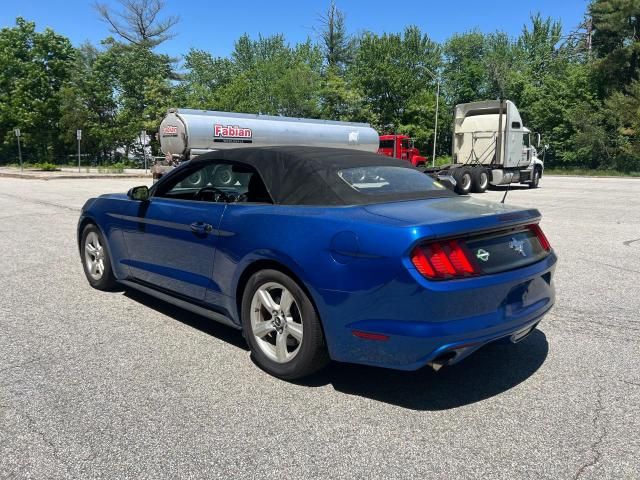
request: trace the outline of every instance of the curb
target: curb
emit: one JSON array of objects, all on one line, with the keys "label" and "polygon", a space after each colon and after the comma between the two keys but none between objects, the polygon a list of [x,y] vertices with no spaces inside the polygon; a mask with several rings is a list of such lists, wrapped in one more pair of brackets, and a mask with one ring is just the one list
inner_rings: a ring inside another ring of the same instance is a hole
[{"label": "curb", "polygon": [[50,180],[81,179],[117,179],[115,178],[123,179],[132,178],[130,179],[139,178],[152,178],[152,175],[136,174],[96,174],[74,175],[35,175],[19,173],[4,172],[0,172],[0,178],[13,178],[37,180],[41,180],[46,181]]},{"label": "curb", "polygon": [[629,179],[640,180],[640,176],[605,176],[591,175],[561,174],[548,174],[544,173],[543,177],[565,178],[579,178],[602,179]]}]

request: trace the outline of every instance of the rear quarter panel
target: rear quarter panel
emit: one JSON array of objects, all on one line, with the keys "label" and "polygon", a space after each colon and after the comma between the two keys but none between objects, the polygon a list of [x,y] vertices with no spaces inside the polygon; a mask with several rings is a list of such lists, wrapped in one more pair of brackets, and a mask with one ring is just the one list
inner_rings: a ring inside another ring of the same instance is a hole
[{"label": "rear quarter panel", "polygon": [[235,292],[242,272],[255,261],[269,259],[282,264],[292,271],[304,284],[319,310],[323,310],[322,291],[370,291],[388,282],[404,268],[401,259],[410,237],[405,229],[389,228],[398,225],[394,220],[379,217],[375,222],[371,222],[371,215],[360,207],[317,207],[231,204],[225,211],[220,228],[220,236],[214,263],[214,276],[218,282],[221,292],[211,292],[214,296],[218,293],[228,297],[228,309],[239,322],[239,316],[235,304]]}]

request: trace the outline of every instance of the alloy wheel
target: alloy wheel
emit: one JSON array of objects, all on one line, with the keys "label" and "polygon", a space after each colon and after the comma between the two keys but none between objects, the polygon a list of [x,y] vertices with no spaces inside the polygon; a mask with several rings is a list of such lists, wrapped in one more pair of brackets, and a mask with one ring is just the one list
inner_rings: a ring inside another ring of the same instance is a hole
[{"label": "alloy wheel", "polygon": [[105,267],[104,262],[105,260],[104,249],[100,242],[98,234],[94,231],[90,231],[85,238],[84,253],[86,266],[90,276],[96,281],[101,279],[104,273]]},{"label": "alloy wheel", "polygon": [[303,339],[303,328],[301,311],[291,292],[278,282],[269,282],[259,287],[253,295],[250,314],[251,329],[257,344],[262,352],[269,358],[278,363],[286,363],[292,360],[299,352]]}]

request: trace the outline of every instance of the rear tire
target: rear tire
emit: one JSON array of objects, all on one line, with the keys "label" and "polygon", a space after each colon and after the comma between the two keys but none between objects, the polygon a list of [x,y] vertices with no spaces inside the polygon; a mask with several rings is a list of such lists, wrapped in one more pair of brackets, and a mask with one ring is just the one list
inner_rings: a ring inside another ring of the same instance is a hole
[{"label": "rear tire", "polygon": [[89,223],[83,230],[81,238],[81,257],[84,271],[89,284],[94,288],[104,291],[112,291],[118,289],[118,284],[111,267],[111,260],[107,244],[99,228],[95,224]]},{"label": "rear tire", "polygon": [[328,363],[329,359],[320,320],[308,296],[296,282],[288,276],[278,270],[260,270],[248,280],[243,295],[241,308],[243,332],[255,361],[259,367],[274,376],[288,380],[300,379],[321,369]]},{"label": "rear tire", "polygon": [[489,181],[489,175],[487,169],[479,167],[472,170],[472,184],[471,188],[472,192],[477,193],[484,193],[488,187]]},{"label": "rear tire", "polygon": [[454,173],[454,177],[457,183],[455,189],[458,194],[465,195],[469,193],[471,189],[472,184],[472,180],[471,173],[470,169],[465,167],[458,167]]}]

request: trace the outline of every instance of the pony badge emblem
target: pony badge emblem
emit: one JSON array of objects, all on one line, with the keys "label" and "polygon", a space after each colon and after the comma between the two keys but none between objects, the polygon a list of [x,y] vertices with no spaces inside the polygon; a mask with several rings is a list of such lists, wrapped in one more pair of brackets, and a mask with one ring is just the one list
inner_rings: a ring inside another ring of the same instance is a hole
[{"label": "pony badge emblem", "polygon": [[524,241],[520,241],[515,239],[516,238],[512,238],[510,244],[509,242],[509,247],[515,251],[515,252],[520,254],[524,257],[528,256],[524,250]]}]

